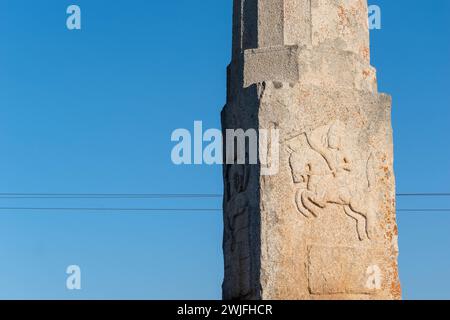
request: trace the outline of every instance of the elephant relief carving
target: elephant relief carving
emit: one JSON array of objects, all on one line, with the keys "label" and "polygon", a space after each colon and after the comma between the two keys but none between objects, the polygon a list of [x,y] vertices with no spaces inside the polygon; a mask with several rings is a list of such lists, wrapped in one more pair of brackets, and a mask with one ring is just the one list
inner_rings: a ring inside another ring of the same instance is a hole
[{"label": "elephant relief carving", "polygon": [[358,237],[361,241],[373,238],[377,222],[377,214],[373,196],[374,177],[373,166],[373,157],[371,153],[366,160],[354,159],[361,156],[351,146],[351,138],[348,134],[345,124],[339,121],[334,121],[328,125],[316,129],[310,132],[303,133],[298,137],[304,137],[304,147],[299,150],[293,151],[290,157],[290,165],[293,178],[297,190],[295,200],[298,211],[307,218],[317,218],[325,208],[331,205],[337,205],[342,207],[345,214],[356,220]]}]

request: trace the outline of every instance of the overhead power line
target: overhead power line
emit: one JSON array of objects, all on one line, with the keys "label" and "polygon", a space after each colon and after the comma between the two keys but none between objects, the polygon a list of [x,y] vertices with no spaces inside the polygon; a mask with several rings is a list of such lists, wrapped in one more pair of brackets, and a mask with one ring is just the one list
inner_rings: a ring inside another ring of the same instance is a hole
[{"label": "overhead power line", "polygon": [[157,193],[151,194],[117,194],[95,193],[72,193],[74,194],[66,193],[0,193],[0,199],[172,199],[179,198],[177,199],[188,198],[221,198],[224,196],[221,194],[198,194],[194,193],[190,194],[170,194],[166,193],[158,194]]},{"label": "overhead power line", "polygon": [[450,193],[400,193],[396,195],[399,197],[450,197]]},{"label": "overhead power line", "polygon": [[65,207],[61,208],[53,207],[49,207],[45,208],[41,207],[0,207],[0,210],[4,211],[7,210],[18,210],[23,211],[21,210],[38,211],[36,210],[43,211],[107,211],[134,211],[138,212],[140,211],[144,212],[146,211],[150,212],[151,211],[156,212],[154,211],[165,212],[222,212],[222,209],[212,208],[87,208]]},{"label": "overhead power line", "polygon": [[[186,199],[195,198],[199,199],[204,198],[222,198],[223,194],[205,193],[172,193],[174,194],[166,193],[0,193],[0,199]],[[450,197],[450,193],[398,193],[396,197]]]},{"label": "overhead power line", "polygon": [[[63,207],[57,208],[59,207],[0,207],[1,211],[65,211],[85,211],[118,212],[122,211],[123,212],[129,211],[130,212],[222,212],[223,210],[219,208],[120,208],[116,207],[110,208],[99,208],[95,207],[91,208]],[[418,208],[416,209],[398,209],[397,212],[404,212],[417,213],[424,212],[445,213],[450,213],[450,208]]]},{"label": "overhead power line", "polygon": [[417,212],[433,212],[437,213],[442,212],[442,213],[449,212],[450,214],[450,208],[448,209],[398,209],[395,211],[400,212],[408,212],[412,213]]}]

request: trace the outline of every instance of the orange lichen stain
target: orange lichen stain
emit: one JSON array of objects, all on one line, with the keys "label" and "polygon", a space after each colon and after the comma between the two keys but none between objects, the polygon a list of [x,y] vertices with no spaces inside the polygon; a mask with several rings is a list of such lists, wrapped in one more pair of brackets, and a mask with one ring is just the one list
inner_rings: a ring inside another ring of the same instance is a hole
[{"label": "orange lichen stain", "polygon": [[370,58],[370,49],[367,47],[362,47],[360,51],[361,51],[361,54],[366,61],[368,61]]},{"label": "orange lichen stain", "polygon": [[398,266],[397,262],[393,262],[392,264],[393,274],[393,278],[391,284],[391,292],[393,296],[397,299],[401,299],[401,285],[399,279]]},{"label": "orange lichen stain", "polygon": [[386,235],[386,239],[388,242],[392,242],[393,236],[391,232],[387,232]]},{"label": "orange lichen stain", "polygon": [[395,224],[393,232],[395,236],[398,236],[398,226],[396,225]]},{"label": "orange lichen stain", "polygon": [[339,23],[340,24],[344,26],[349,25],[350,23],[350,21],[346,13],[346,11],[345,9],[341,4],[338,8]]}]

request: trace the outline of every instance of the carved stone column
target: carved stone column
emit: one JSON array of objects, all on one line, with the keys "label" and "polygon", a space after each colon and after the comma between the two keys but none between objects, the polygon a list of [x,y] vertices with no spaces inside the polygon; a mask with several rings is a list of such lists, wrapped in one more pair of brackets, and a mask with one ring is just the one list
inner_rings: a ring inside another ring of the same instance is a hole
[{"label": "carved stone column", "polygon": [[222,116],[222,129],[279,129],[279,143],[271,140],[271,147],[279,147],[279,164],[278,174],[263,175],[260,165],[224,165],[224,237],[225,277],[223,285],[223,299],[401,299],[397,260],[398,251],[395,206],[395,181],[393,169],[393,148],[391,122],[391,97],[377,92],[376,70],[370,65],[367,1],[363,0],[235,0],[233,19],[233,56],[228,71],[228,97]]}]

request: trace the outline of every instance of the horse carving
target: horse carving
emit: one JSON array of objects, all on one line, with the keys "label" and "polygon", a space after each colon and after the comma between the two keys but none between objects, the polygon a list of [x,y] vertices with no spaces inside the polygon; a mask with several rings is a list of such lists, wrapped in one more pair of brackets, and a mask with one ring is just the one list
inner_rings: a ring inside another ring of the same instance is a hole
[{"label": "horse carving", "polygon": [[301,185],[297,192],[295,201],[299,212],[308,218],[320,216],[321,210],[332,204],[342,206],[345,213],[356,220],[358,236],[361,241],[373,238],[377,217],[372,194],[373,178],[373,173],[371,169],[372,155],[367,159],[364,179],[358,176],[356,168],[359,163],[354,162],[351,155],[343,147],[342,140],[345,136],[346,129],[343,123],[336,121],[327,126],[322,127],[308,133],[303,133],[309,149],[291,153],[290,164],[295,185]]}]

